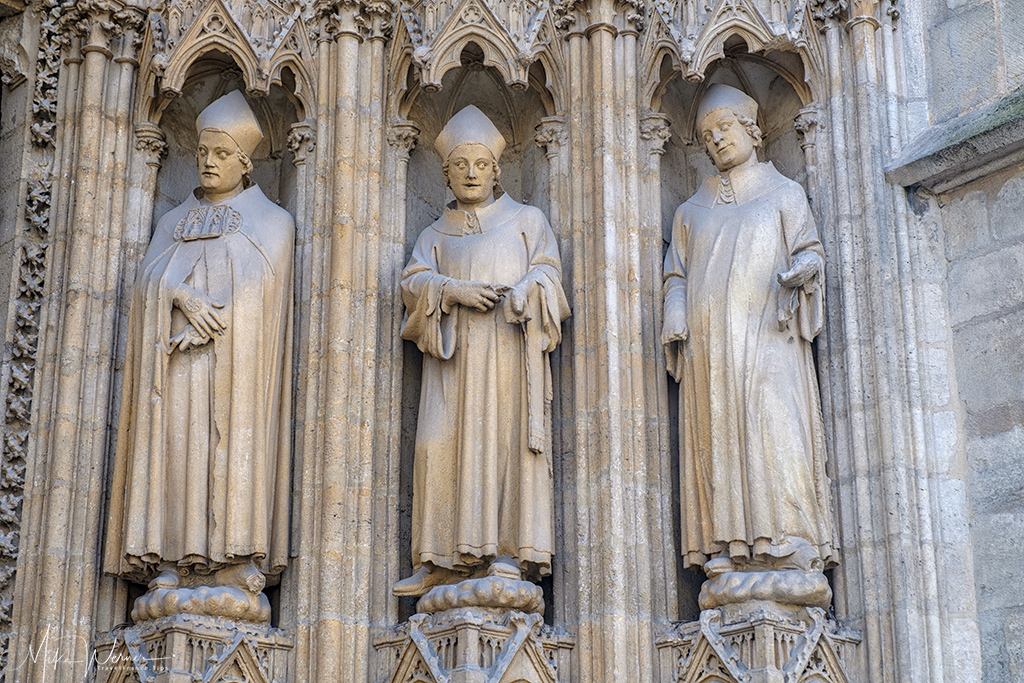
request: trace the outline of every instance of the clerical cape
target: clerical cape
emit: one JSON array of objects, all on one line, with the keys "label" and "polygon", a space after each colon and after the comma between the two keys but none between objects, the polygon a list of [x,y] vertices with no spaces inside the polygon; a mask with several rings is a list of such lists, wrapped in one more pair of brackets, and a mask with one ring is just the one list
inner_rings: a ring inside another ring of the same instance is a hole
[{"label": "clerical cape", "polygon": [[[167,213],[158,223],[135,285],[130,313],[121,408],[104,570],[136,580],[148,580],[162,561],[203,572],[250,560],[267,575],[280,572],[286,565],[289,491],[293,218],[253,186],[214,206],[194,197]],[[180,351],[169,343],[188,324],[182,312],[172,305],[173,294],[182,282],[224,304],[218,311],[227,329],[199,348]]]},{"label": "clerical cape", "polygon": [[[502,196],[491,205],[475,210],[475,222],[467,212],[451,209],[421,234],[402,277],[402,291],[407,312],[401,333],[424,353],[421,394],[415,445],[412,552],[416,568],[423,562],[450,569],[472,567],[502,555],[517,558],[529,574],[548,575],[553,551],[553,494],[550,429],[551,373],[548,355],[561,342],[561,323],[570,314],[561,283],[561,266],[555,237],[542,212]],[[530,321],[510,324],[507,297],[486,313],[458,305],[445,309],[442,292],[450,279],[476,281],[501,286],[525,285]]]},{"label": "clerical cape", "polygon": [[[825,563],[832,561],[832,536],[821,410],[810,342],[821,329],[823,317],[823,252],[802,186],[784,177],[768,162],[746,169],[735,169],[726,183],[719,176],[708,178],[699,191],[676,211],[664,272],[666,311],[681,306],[688,325],[688,340],[667,345],[669,371],[680,383],[680,466],[684,564],[701,566],[712,554],[724,553],[731,557],[784,556],[791,551],[789,539],[800,538],[815,546]],[[818,263],[818,275],[807,285],[794,289],[781,286],[776,275],[788,270],[799,254]]]}]

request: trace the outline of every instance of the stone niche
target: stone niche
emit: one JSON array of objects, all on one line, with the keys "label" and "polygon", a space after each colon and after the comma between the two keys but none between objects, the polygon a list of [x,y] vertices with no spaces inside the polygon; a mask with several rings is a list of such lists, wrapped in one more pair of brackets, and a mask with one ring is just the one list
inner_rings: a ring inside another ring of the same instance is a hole
[{"label": "stone niche", "polygon": [[[680,569],[679,615],[682,619],[656,639],[661,683],[803,681],[847,683],[861,634],[846,627],[819,606],[789,605],[751,593],[747,601],[721,606],[709,600],[711,581],[704,582],[704,574]],[[743,41],[734,36],[725,43],[725,57],[711,64],[703,82],[689,82],[667,77],[661,91],[661,109],[672,123],[673,136],[666,142],[661,164],[662,229],[666,243],[670,240],[675,209],[697,191],[706,175],[718,175],[695,131],[697,105],[710,85],[720,83],[740,89],[759,102],[757,124],[762,131],[763,145],[758,154],[760,161],[771,161],[783,175],[803,185],[820,230],[821,213],[816,205],[825,201],[816,176],[813,128],[818,115],[805,80],[803,63],[796,53],[778,52],[749,54]],[[678,385],[670,381],[670,414],[673,438],[678,434]],[[833,486],[833,507],[835,503],[836,466],[831,453],[825,467]],[[673,457],[678,457],[679,442],[673,442]],[[831,571],[824,573],[831,585]],[[826,252],[836,245],[824,244]]]},{"label": "stone niche", "polygon": [[[291,666],[292,636],[287,629],[278,628],[281,611],[281,583],[287,580],[286,575],[269,575],[265,592],[271,606],[271,622],[253,623],[215,616],[185,613],[141,619],[132,625],[115,627],[95,642],[98,681],[106,683],[174,683],[244,681],[248,683],[281,683],[292,679]],[[158,128],[163,132],[167,152],[155,181],[151,230],[162,215],[182,202],[198,186],[195,152],[197,145],[196,116],[211,102],[234,90],[247,91],[241,71],[228,55],[215,51],[207,53],[191,67],[180,97],[157,99],[154,108],[159,111]],[[253,164],[251,178],[269,199],[295,215],[301,215],[299,188],[301,182],[292,144],[294,124],[304,116],[302,106],[286,88],[272,86],[267,97],[246,97],[265,136],[250,158]],[[146,592],[145,585],[124,584],[125,623],[131,623],[134,599]],[[296,248],[306,241],[302,235],[303,225],[297,222]],[[295,261],[296,282],[302,282],[303,264]],[[299,319],[305,307],[298,305],[295,315]]]},{"label": "stone niche", "polygon": [[[482,53],[471,43],[463,53],[463,66],[445,73],[439,92],[416,91],[405,118],[419,126],[419,139],[409,158],[406,189],[405,258],[407,263],[419,234],[437,219],[454,196],[445,184],[441,169],[442,163],[434,149],[434,140],[454,113],[471,104],[477,106],[494,124],[506,139],[507,144],[500,161],[500,186],[516,201],[539,208],[551,217],[548,164],[543,151],[535,141],[535,128],[547,114],[542,94],[532,87],[525,90],[514,90],[508,87],[495,69],[482,65]],[[401,576],[411,575],[411,519],[414,446],[422,378],[422,355],[413,343],[406,341],[404,345],[402,388],[402,460],[399,551],[402,563]],[[400,621],[413,614],[413,600],[402,599],[399,607]],[[561,531],[556,523],[556,554],[553,563],[566,560],[558,555]],[[556,471],[554,483],[557,509],[560,485]],[[564,236],[558,234],[558,225],[553,225],[564,255]],[[550,579],[546,583],[549,593],[545,596],[551,609]],[[556,349],[552,362],[553,374],[557,370]]]},{"label": "stone niche", "polygon": [[[575,639],[557,624],[557,601],[567,599],[557,580],[557,563],[566,561],[558,512],[561,484],[555,468],[555,556],[552,562],[554,575],[544,579],[539,587],[522,581],[520,588],[531,596],[527,603],[492,604],[490,600],[437,599],[438,587],[415,604],[409,597],[398,600],[400,625],[376,638],[376,680],[397,683],[430,682],[520,683],[553,683],[571,680],[571,652]],[[542,86],[545,81],[541,65],[534,64],[527,89],[511,89],[496,69],[483,65],[483,52],[472,42],[462,52],[462,66],[446,72],[437,91],[415,89],[407,98],[404,116],[419,127],[418,143],[410,154],[405,195],[405,255],[407,260],[420,233],[438,218],[454,196],[445,184],[433,142],[452,115],[469,105],[476,105],[496,126],[508,144],[500,160],[500,188],[518,202],[540,208],[552,220],[549,163],[536,138],[538,127],[551,113],[551,97]],[[413,342],[405,342],[402,387],[402,466],[400,544],[403,577],[411,573],[410,559],[413,458],[423,359]],[[552,221],[566,264],[564,237]],[[557,394],[559,362],[551,359]]]}]

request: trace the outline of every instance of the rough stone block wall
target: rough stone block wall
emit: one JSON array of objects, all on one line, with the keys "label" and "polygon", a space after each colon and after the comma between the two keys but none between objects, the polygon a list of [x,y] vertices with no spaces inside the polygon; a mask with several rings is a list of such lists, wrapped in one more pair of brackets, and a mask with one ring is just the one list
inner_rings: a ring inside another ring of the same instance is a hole
[{"label": "rough stone block wall", "polygon": [[972,510],[971,527],[974,548],[976,585],[984,667],[984,680],[988,683],[1008,683],[1024,680],[1024,546],[1020,541],[1024,536],[1024,345],[1020,342],[1024,323],[1024,166],[1018,166],[940,197],[948,263],[947,280],[958,390],[965,409],[963,415],[969,473],[968,493]]},{"label": "rough stone block wall", "polygon": [[927,53],[929,98],[932,106],[932,124],[941,123],[1024,86],[1024,40],[1024,4],[1018,0],[936,0],[928,3],[932,10],[925,48]]}]

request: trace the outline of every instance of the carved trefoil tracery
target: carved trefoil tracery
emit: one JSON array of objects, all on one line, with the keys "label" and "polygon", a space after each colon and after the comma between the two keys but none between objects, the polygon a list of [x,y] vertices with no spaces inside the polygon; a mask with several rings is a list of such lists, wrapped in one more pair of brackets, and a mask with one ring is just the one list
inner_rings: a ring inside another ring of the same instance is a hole
[{"label": "carved trefoil tracery", "polygon": [[742,39],[750,53],[774,50],[793,50],[807,45],[807,33],[824,10],[823,4],[836,3],[844,7],[846,0],[702,0],[698,2],[677,2],[670,0],[655,0],[650,16],[649,42],[669,48],[681,65],[684,78],[691,81],[702,81],[710,64],[726,56],[725,42],[734,35]]},{"label": "carved trefoil tracery", "polygon": [[[291,1],[258,0],[251,2],[236,0],[169,0],[160,12],[151,12],[144,63],[159,79],[158,90],[166,95],[180,96],[189,69],[196,60],[211,50],[219,50],[231,56],[241,69],[247,89],[254,94],[266,95],[274,84],[281,85],[283,69],[290,68],[296,75],[297,86],[312,82],[310,71],[314,66],[311,34],[307,26],[306,3]],[[295,93],[308,104],[311,100],[311,93]]]},{"label": "carved trefoil tracery", "polygon": [[389,683],[447,683],[454,678],[461,681],[467,677],[489,683],[512,681],[531,683],[563,683],[571,680],[571,652],[576,642],[571,636],[543,624],[540,615],[513,611],[501,615],[496,610],[462,608],[433,614],[422,613],[413,616],[409,621],[377,639],[374,644],[379,660],[378,674]]},{"label": "carved trefoil tracery", "polygon": [[398,8],[413,50],[412,57],[421,72],[421,82],[426,90],[435,91],[441,89],[441,79],[447,71],[460,65],[462,51],[472,41],[482,50],[484,64],[495,67],[511,87],[521,89],[527,87],[530,67],[542,52],[556,50],[554,43],[556,33],[549,2],[534,0],[515,0],[508,2],[481,0],[405,0]]},{"label": "carved trefoil tracery", "polygon": [[290,679],[289,654],[294,644],[283,630],[212,617],[191,615],[176,615],[113,631],[97,641],[95,645],[96,679],[97,683],[151,683],[158,680],[189,680],[207,683],[282,683]]}]

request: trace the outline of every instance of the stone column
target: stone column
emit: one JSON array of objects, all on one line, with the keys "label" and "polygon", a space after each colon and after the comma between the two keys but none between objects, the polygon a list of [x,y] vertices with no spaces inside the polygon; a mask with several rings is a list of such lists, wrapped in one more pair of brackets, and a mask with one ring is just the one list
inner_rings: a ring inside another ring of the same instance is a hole
[{"label": "stone column", "polygon": [[364,559],[370,524],[360,524],[369,493],[365,446],[366,430],[361,428],[361,352],[367,338],[358,326],[361,317],[355,306],[365,303],[359,300],[365,246],[356,223],[357,201],[357,158],[360,104],[359,81],[363,69],[359,4],[346,0],[335,5],[337,28],[331,63],[334,92],[331,114],[334,120],[332,155],[332,213],[327,280],[325,359],[323,472],[320,481],[319,524],[320,528],[316,657],[311,663],[311,681],[344,679],[368,669],[367,587],[371,568]]},{"label": "stone column", "polygon": [[379,424],[384,392],[393,380],[378,364],[382,356],[391,352],[393,344],[381,328],[383,286],[382,261],[380,180],[384,124],[383,118],[384,48],[389,17],[386,4],[345,1],[315,3],[322,27],[316,55],[319,67],[317,175],[317,193],[314,223],[314,250],[323,256],[323,271],[312,273],[310,287],[309,366],[302,459],[299,557],[292,594],[297,604],[296,681],[342,680],[362,677],[370,667],[371,615],[380,613],[378,600],[390,601],[390,587],[375,564],[375,517],[377,493],[373,488],[376,444],[388,438],[388,429]]},{"label": "stone column", "polygon": [[[305,427],[311,410],[315,414],[318,399],[317,386],[316,360],[311,355],[318,347],[320,335],[315,333],[320,301],[315,293],[321,283],[322,261],[316,248],[322,244],[322,232],[318,232],[317,207],[319,200],[317,189],[317,136],[316,121],[308,119],[291,125],[288,137],[288,146],[293,156],[292,162],[297,170],[295,181],[294,214],[296,224],[294,281],[295,326],[293,356],[293,375],[296,379],[296,388],[293,398],[293,414],[296,426],[293,442],[292,465],[292,514],[289,543],[291,556],[297,556],[303,521],[309,518],[304,514],[308,499],[303,495],[304,486],[308,485],[305,474],[315,458],[316,448],[308,448],[310,429]],[[300,557],[282,578],[281,609],[282,614],[293,614],[300,619],[304,592],[291,577],[302,574],[295,566],[307,561]]]},{"label": "stone column", "polygon": [[[387,539],[387,543],[379,543],[374,563],[382,568],[380,580],[381,585],[394,585],[401,577],[401,568],[410,548],[402,544],[400,530],[402,406],[403,342],[400,333],[404,311],[399,283],[406,259],[406,186],[410,155],[418,140],[420,129],[416,122],[397,117],[390,122],[387,138],[388,145],[385,160],[390,170],[386,175],[384,194],[385,199],[381,217],[381,318],[382,348],[378,363],[381,389],[383,395],[378,416],[382,432],[377,452],[384,455],[379,460],[375,477],[376,505],[384,509],[375,522],[377,535]],[[375,626],[382,631],[398,622],[398,602],[391,597],[391,590],[375,589],[388,602],[375,612],[379,620]]]},{"label": "stone column", "polygon": [[549,210],[549,220],[556,235],[567,240],[570,236],[565,234],[563,214],[568,214],[568,188],[567,177],[568,151],[566,147],[568,136],[565,116],[551,116],[542,118],[540,123],[536,126],[534,139],[537,145],[542,148],[549,163],[549,195],[551,199]]},{"label": "stone column", "polygon": [[[567,526],[567,521],[572,519],[573,504],[571,490],[565,483],[572,481],[575,475],[571,456],[575,448],[574,410],[572,375],[573,352],[572,354],[573,323],[564,326],[562,344],[551,356],[553,385],[555,399],[552,404],[552,451],[556,482],[563,482],[562,486],[556,485],[554,493],[556,548],[566,547],[564,539],[572,534]],[[549,198],[548,215],[552,228],[560,243],[563,283],[574,282],[573,239],[571,229],[570,149],[568,143],[568,126],[565,116],[543,117],[536,127],[534,140],[542,148],[549,163]],[[576,591],[571,571],[572,561],[557,558],[552,567],[554,594],[558,597],[546,609],[553,610],[555,622],[561,624],[570,623],[574,619],[570,616],[573,602],[568,596]]]},{"label": "stone column", "polygon": [[[313,188],[307,170],[310,157],[316,148],[316,137],[310,121],[302,121],[291,125],[288,136],[287,145],[293,156],[293,164],[298,170],[298,177],[296,181],[295,218],[297,226],[307,226],[311,217],[310,200]],[[301,227],[298,232],[303,232]]]},{"label": "stone column", "polygon": [[807,177],[807,186],[812,198],[811,207],[816,219],[820,221],[821,216],[817,166],[817,158],[816,139],[817,131],[821,126],[822,115],[816,104],[812,104],[800,110],[794,120],[794,127],[800,139],[800,144],[805,156],[805,166]]},{"label": "stone column", "polygon": [[662,278],[665,239],[664,227],[671,217],[662,215],[661,180],[660,166],[667,142],[672,134],[668,117],[660,112],[647,111],[640,121],[642,163],[640,173],[641,195],[640,199],[642,252],[645,263],[640,279],[647,287],[647,296],[654,301],[645,327],[644,348],[654,349],[653,355],[648,361],[647,399],[648,405],[648,458],[649,486],[647,501],[652,521],[651,542],[652,570],[659,575],[658,582],[663,588],[653,594],[655,620],[660,627],[676,616],[680,608],[677,581],[677,567],[680,560],[673,521],[679,502],[673,495],[674,485],[672,441],[668,397],[669,377],[660,337],[662,326]]},{"label": "stone column", "polygon": [[403,119],[391,121],[388,142],[393,149],[395,158],[394,169],[395,173],[392,192],[394,199],[390,218],[396,226],[405,226],[406,208],[404,201],[398,201],[399,196],[404,200],[408,168],[411,153],[418,141],[420,127],[414,122]]},{"label": "stone column", "polygon": [[328,256],[331,237],[331,217],[332,195],[330,184],[333,146],[334,40],[337,29],[334,3],[317,1],[315,8],[316,115],[315,126],[316,149],[312,162],[307,160],[309,180],[305,192],[310,194],[310,216],[309,259],[308,282],[300,290],[299,305],[306,310],[296,339],[304,339],[305,366],[303,395],[295,408],[296,424],[293,481],[297,494],[293,503],[293,551],[298,555],[288,570],[293,576],[282,584],[282,602],[294,605],[296,681],[316,681],[315,660],[318,650],[320,590],[319,573],[323,558],[319,556],[321,491],[324,462],[322,455],[324,446],[323,408],[328,340],[325,333],[327,293],[330,286]]},{"label": "stone column", "polygon": [[850,2],[848,19],[839,3],[819,3],[814,16],[822,24],[828,67],[828,145],[818,149],[824,155],[817,172],[831,177],[821,185],[835,188],[821,212],[831,301],[827,314],[828,344],[821,349],[823,403],[826,419],[832,418],[831,451],[834,462],[842,561],[835,574],[837,616],[863,631],[863,644],[858,648],[857,669],[866,681],[895,676],[910,681],[976,680],[980,657],[972,619],[973,592],[959,567],[972,564],[965,523],[968,513],[963,479],[939,463],[957,458],[944,424],[954,423],[948,407],[953,380],[948,362],[918,357],[930,310],[917,284],[932,265],[912,248],[904,191],[884,183],[884,168],[891,159],[893,126],[899,125],[889,100],[905,86],[891,80],[901,77],[892,63],[896,54],[879,41],[881,7],[876,0]]},{"label": "stone column", "polygon": [[571,227],[573,335],[563,342],[563,353],[572,353],[573,421],[562,428],[573,433],[572,462],[565,465],[566,527],[578,531],[565,537],[565,554],[572,558],[566,593],[576,597],[565,626],[577,630],[578,680],[655,679],[654,635],[674,587],[662,571],[662,535],[671,524],[663,517],[661,501],[648,498],[654,485],[652,464],[670,456],[657,440],[659,436],[656,398],[659,345],[655,343],[653,311],[660,298],[660,276],[652,282],[655,261],[647,235],[641,235],[641,191],[640,124],[637,108],[636,36],[644,17],[640,4],[595,0],[571,3],[561,10],[561,26],[567,30],[571,211],[567,218]]},{"label": "stone column", "polygon": [[[133,110],[136,39],[144,14],[115,2],[78,2],[60,18],[71,48],[60,80],[55,177],[62,179],[56,187],[59,194],[48,228],[51,239],[48,256],[52,276],[46,284],[44,311],[39,340],[40,366],[30,439],[25,512],[25,534],[36,540],[22,555],[23,580],[18,587],[17,636],[10,655],[12,661],[23,662],[19,681],[83,681],[90,667],[89,645],[96,629],[97,595],[100,585],[99,544],[103,536],[103,497],[119,298],[124,260],[123,245],[126,217],[126,176],[130,151],[127,116]],[[29,651],[46,643],[60,648],[62,667],[29,657]]]}]

